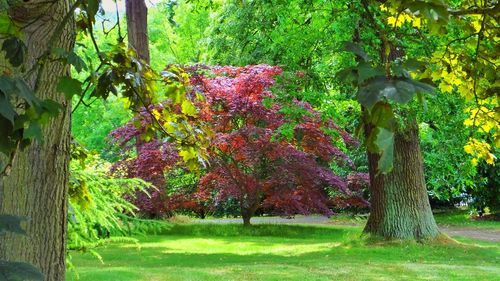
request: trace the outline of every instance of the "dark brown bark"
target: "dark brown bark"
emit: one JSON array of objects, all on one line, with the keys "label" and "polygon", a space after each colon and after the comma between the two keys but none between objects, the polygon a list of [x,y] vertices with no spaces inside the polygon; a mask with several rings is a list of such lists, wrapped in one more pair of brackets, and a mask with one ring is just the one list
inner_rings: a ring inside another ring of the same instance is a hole
[{"label": "dark brown bark", "polygon": [[[0,260],[28,262],[38,267],[45,275],[47,281],[65,280],[65,264],[67,220],[67,185],[69,172],[70,132],[70,118],[71,104],[56,89],[59,77],[69,74],[69,67],[59,62],[48,61],[40,68],[41,74],[35,73],[26,77],[27,82],[35,91],[39,98],[55,100],[63,105],[63,109],[57,118],[53,118],[43,128],[43,143],[34,143],[26,149],[17,153],[14,159],[10,175],[0,179],[0,213],[24,216],[30,218],[24,225],[28,236],[9,234],[0,236]],[[69,1],[47,1],[39,0],[27,2],[11,12],[14,17],[21,25],[36,20],[23,30],[28,48],[25,69],[30,69],[48,48],[60,48],[72,50],[74,42],[74,29],[71,19],[60,32],[55,32],[57,27],[69,10]],[[55,40],[48,42],[54,33],[61,33],[54,36]]]},{"label": "dark brown bark", "polygon": [[414,239],[419,240],[433,238],[439,235],[439,231],[434,219],[431,209],[425,184],[422,159],[419,141],[418,128],[415,120],[410,120],[404,129],[397,131],[395,135],[394,152],[394,169],[386,175],[378,173],[377,166],[379,158],[378,154],[368,153],[370,178],[371,206],[371,212],[364,232],[386,238],[405,239]]},{"label": "dark brown bark", "polygon": [[260,204],[260,200],[259,200],[258,196],[249,194],[247,198],[241,199],[240,208],[244,226],[250,226],[251,224],[251,219],[254,215]]},{"label": "dark brown bark", "polygon": [[128,31],[128,43],[129,47],[134,49],[137,53],[138,57],[144,61],[148,64],[150,63],[149,41],[147,27],[147,18],[148,10],[144,0],[126,0],[127,29]]},{"label": "dark brown bark", "polygon": [[[148,10],[144,0],[126,0],[126,9],[128,37],[128,46],[136,51],[138,58],[149,65],[150,63],[149,40],[147,28],[147,20]],[[140,154],[141,147],[144,142],[139,135],[136,139],[136,149],[138,154]],[[144,103],[149,103],[151,99],[146,98]],[[139,104],[139,108],[143,106]]]},{"label": "dark brown bark", "polygon": [[252,215],[248,212],[242,212],[243,225],[246,226],[250,226],[251,224],[250,220],[251,220]]}]

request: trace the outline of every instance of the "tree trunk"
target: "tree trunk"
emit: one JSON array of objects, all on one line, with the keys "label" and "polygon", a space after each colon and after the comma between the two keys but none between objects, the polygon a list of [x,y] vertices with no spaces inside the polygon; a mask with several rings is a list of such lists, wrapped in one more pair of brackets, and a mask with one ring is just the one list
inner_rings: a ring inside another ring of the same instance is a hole
[{"label": "tree trunk", "polygon": [[371,210],[364,232],[385,238],[422,240],[436,237],[440,233],[433,217],[426,189],[423,168],[423,163],[419,144],[418,127],[414,119],[407,122],[405,130],[395,132],[394,153],[394,169],[386,175],[378,174],[377,165],[379,158],[378,154],[368,153],[370,178]]},{"label": "tree trunk", "polygon": [[[135,50],[138,58],[149,65],[150,63],[149,40],[147,26],[147,20],[148,10],[144,0],[126,0],[126,7],[127,27],[128,47]],[[144,141],[141,136],[137,136],[136,141],[136,150],[139,155]],[[147,98],[143,101],[147,104],[150,103],[151,99]],[[139,105],[136,109],[138,110],[143,106]]]},{"label": "tree trunk", "polygon": [[244,226],[250,226],[251,224],[250,220],[251,220],[252,215],[250,211],[246,210],[244,211],[242,211],[242,215],[243,223]]},{"label": "tree trunk", "polygon": [[137,56],[141,59],[148,64],[150,63],[149,41],[148,37],[147,24],[147,18],[148,10],[144,0],[126,0],[127,29],[128,31],[128,43],[129,47],[133,49],[137,52]]},{"label": "tree trunk", "polygon": [[254,215],[256,210],[258,209],[260,202],[256,196],[248,196],[248,198],[242,200],[240,204],[241,213],[243,221],[244,226],[249,226],[251,225],[250,221],[251,219]]},{"label": "tree trunk", "polygon": [[[56,88],[60,76],[69,75],[69,67],[58,62],[48,60],[40,69],[41,73],[37,77],[37,70],[34,74],[24,77],[40,99],[53,99],[63,105],[63,109],[57,118],[52,118],[43,128],[43,143],[35,142],[23,151],[18,151],[14,159],[10,175],[0,179],[0,213],[25,216],[30,219],[24,225],[28,236],[9,234],[0,236],[0,260],[29,262],[39,268],[44,274],[47,281],[65,280],[65,264],[67,220],[67,186],[69,171],[70,133],[70,119],[71,105]],[[30,69],[48,48],[61,48],[68,51],[73,49],[74,41],[74,27],[72,18],[53,42],[48,41],[69,10],[70,1],[51,1],[37,0],[23,3],[20,7],[12,8],[11,14],[16,21],[27,26],[23,31],[28,51],[25,69]]]}]

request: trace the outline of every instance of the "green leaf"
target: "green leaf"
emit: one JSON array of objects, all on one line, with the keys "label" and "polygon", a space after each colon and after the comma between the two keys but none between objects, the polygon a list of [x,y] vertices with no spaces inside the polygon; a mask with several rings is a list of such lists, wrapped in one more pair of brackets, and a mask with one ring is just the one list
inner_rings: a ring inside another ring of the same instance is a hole
[{"label": "green leaf", "polygon": [[430,92],[434,90],[434,88],[426,84],[406,78],[390,79],[381,76],[377,76],[370,81],[366,85],[359,87],[358,94],[358,101],[364,106],[371,110],[373,106],[384,98],[401,104],[407,103],[412,100],[412,99],[417,92]]},{"label": "green leaf", "polygon": [[195,148],[193,147],[187,146],[180,148],[179,156],[181,156],[183,160],[183,161],[188,162],[188,161],[193,159],[197,159],[198,154]]},{"label": "green leaf", "polygon": [[409,71],[413,71],[417,70],[426,66],[426,63],[413,58],[410,58],[403,63],[403,67]]},{"label": "green leaf", "polygon": [[16,87],[14,82],[13,79],[4,75],[0,75],[0,91],[8,95],[13,92],[16,91]]},{"label": "green leaf", "polygon": [[88,68],[86,64],[83,59],[74,52],[70,52],[67,59],[69,64],[73,65],[73,66],[78,73],[79,73],[83,70],[88,70]]},{"label": "green leaf", "polygon": [[[18,36],[20,32],[19,31],[18,27],[14,24],[12,20],[7,13],[0,13],[0,34],[7,35]],[[1,6],[0,11],[3,11]]]},{"label": "green leaf", "polygon": [[391,107],[388,103],[384,102],[378,102],[373,108],[370,113],[370,117],[371,117],[370,123],[376,126],[377,127],[379,127],[387,129],[392,129],[394,126],[394,115]]},{"label": "green leaf", "polygon": [[45,278],[38,268],[28,263],[22,262],[9,262],[0,260],[0,280],[11,281],[24,281],[28,280],[33,281],[43,281]]},{"label": "green leaf", "polygon": [[388,130],[383,128],[377,128],[378,132],[374,143],[378,147],[379,155],[380,153],[380,158],[378,162],[378,169],[380,173],[386,174],[390,172],[393,168],[394,146],[394,132]]},{"label": "green leaf", "polygon": [[408,103],[412,99],[416,92],[416,90],[414,86],[410,83],[406,82],[407,81],[396,80],[394,84],[396,89],[395,93],[389,96],[386,96],[387,98],[399,103],[403,103],[401,104]]},{"label": "green leaf", "polygon": [[356,44],[352,42],[344,42],[343,48],[341,48],[342,50],[347,51],[353,53],[364,60],[365,62],[370,60],[369,56],[366,53],[363,49],[363,48]]},{"label": "green leaf", "polygon": [[424,83],[411,79],[404,79],[404,81],[411,84],[415,87],[415,91],[421,93],[426,93],[435,94],[436,90],[435,87],[432,86],[428,84]]},{"label": "green leaf", "polygon": [[27,84],[23,79],[18,78],[16,79],[11,79],[14,83],[15,88],[13,92],[15,94],[22,98],[31,106],[38,106],[39,102],[39,100],[35,95],[33,91]]},{"label": "green leaf", "polygon": [[69,100],[71,99],[73,95],[80,95],[82,91],[82,84],[81,82],[77,80],[67,76],[62,76],[64,77],[61,77],[57,86],[57,90],[65,95],[65,97]]},{"label": "green leaf", "polygon": [[363,62],[359,64],[357,68],[358,72],[358,83],[361,84],[365,81],[371,78],[384,75],[384,71],[382,68],[378,67],[374,68],[369,63]]},{"label": "green leaf", "polygon": [[61,110],[63,109],[62,105],[55,101],[54,100],[46,99],[40,103],[41,106],[49,115],[54,117],[58,115]]},{"label": "green leaf", "polygon": [[26,235],[26,234],[25,230],[21,227],[21,222],[27,220],[27,219],[28,218],[19,216],[3,214],[0,214],[0,235],[2,235],[8,232],[17,233],[17,234]]},{"label": "green leaf", "polygon": [[23,134],[23,138],[26,139],[35,139],[40,142],[44,141],[43,140],[42,131],[40,125],[39,126],[38,122],[30,122],[29,126],[24,130]]},{"label": "green leaf", "polygon": [[349,68],[345,68],[339,71],[335,74],[335,79],[340,81],[349,82],[354,82],[358,74],[355,70],[356,70],[356,67],[347,67]]},{"label": "green leaf", "polygon": [[24,61],[26,52],[27,52],[27,48],[23,41],[16,37],[11,37],[3,41],[2,47],[2,51],[5,51],[5,58],[9,61],[12,66],[17,67],[21,65]]},{"label": "green leaf", "polygon": [[14,125],[14,119],[17,114],[13,108],[13,107],[8,98],[4,93],[0,91],[0,115],[4,116],[7,119]]},{"label": "green leaf", "polygon": [[99,8],[99,0],[88,0],[88,4],[87,11],[90,19],[94,22],[95,16],[96,15]]},{"label": "green leaf", "polygon": [[196,116],[197,114],[197,109],[190,100],[187,99],[182,102],[181,109],[182,113],[183,113],[190,116]]},{"label": "green leaf", "polygon": [[385,77],[378,76],[371,81],[367,85],[359,87],[357,97],[358,101],[364,106],[370,110],[378,101],[380,101],[382,96],[390,96],[396,94],[396,89],[392,83]]},{"label": "green leaf", "polygon": [[9,137],[13,134],[13,127],[9,120],[1,116],[0,117],[0,137],[0,149],[0,153],[2,153],[6,155],[10,155],[11,152],[16,149],[16,142],[11,139],[13,138]]}]

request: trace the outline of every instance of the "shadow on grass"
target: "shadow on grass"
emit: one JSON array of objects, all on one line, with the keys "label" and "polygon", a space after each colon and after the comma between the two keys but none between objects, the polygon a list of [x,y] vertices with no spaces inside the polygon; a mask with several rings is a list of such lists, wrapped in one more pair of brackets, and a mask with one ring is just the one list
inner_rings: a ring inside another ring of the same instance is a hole
[{"label": "shadow on grass", "polygon": [[306,238],[323,237],[328,236],[332,239],[337,239],[351,234],[357,230],[356,228],[350,228],[330,226],[312,225],[295,225],[261,224],[245,227],[240,224],[175,224],[161,232],[151,233],[149,234],[164,235],[174,235],[203,236],[229,237],[238,236],[263,236],[276,237],[299,238]]},{"label": "shadow on grass", "polygon": [[[75,255],[74,263],[81,274],[81,281],[91,281],[171,280],[375,280],[387,279],[394,280],[416,280],[423,276],[427,279],[446,280],[489,280],[500,272],[496,264],[499,254],[499,246],[484,247],[465,245],[423,245],[419,244],[367,245],[365,240],[359,238],[361,228],[329,226],[294,225],[256,225],[248,228],[240,225],[187,225],[172,225],[161,235],[145,235],[138,237],[142,249],[138,251],[133,244],[111,245],[98,249],[104,260],[104,265],[89,255]],[[75,280],[68,273],[69,280]],[[471,279],[467,276],[472,276],[477,279]]]},{"label": "shadow on grass", "polygon": [[[401,245],[397,244],[380,246],[366,245],[364,241],[345,237],[341,239],[331,239],[331,237],[318,237],[311,239],[307,238],[303,239],[274,237],[222,237],[218,236],[194,237],[171,235],[169,236],[154,236],[139,238],[142,246],[139,251],[132,244],[115,245],[98,250],[103,257],[106,264],[121,268],[135,264],[141,267],[173,266],[178,267],[209,267],[229,265],[239,265],[269,263],[284,263],[288,265],[311,263],[315,263],[319,260],[335,263],[339,261],[362,264],[368,262],[415,262],[457,264],[457,265],[494,264],[498,257],[499,247],[482,247],[474,245],[427,245],[415,244]],[[97,264],[88,255],[84,263]]]}]

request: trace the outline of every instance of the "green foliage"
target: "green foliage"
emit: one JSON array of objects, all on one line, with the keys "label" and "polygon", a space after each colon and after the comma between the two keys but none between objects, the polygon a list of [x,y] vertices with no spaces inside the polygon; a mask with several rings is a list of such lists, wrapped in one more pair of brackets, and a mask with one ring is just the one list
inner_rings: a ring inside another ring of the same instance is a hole
[{"label": "green foliage", "polygon": [[168,178],[167,185],[166,189],[168,194],[179,193],[187,194],[192,193],[196,190],[198,183],[199,179],[199,175],[188,171],[184,169],[174,169],[168,173],[167,178]]},{"label": "green foliage", "polygon": [[114,178],[108,174],[110,164],[100,159],[94,155],[89,155],[85,162],[84,168],[79,161],[71,161],[71,170],[69,194],[70,198],[69,202],[68,229],[68,250],[85,251],[89,251],[107,241],[111,233],[120,234],[126,234],[121,219],[124,214],[133,215],[137,208],[125,198],[135,196],[136,192],[140,191],[144,192],[151,185],[139,179],[128,179]]},{"label": "green foliage", "polygon": [[425,169],[425,175],[428,192],[433,201],[450,202],[450,204],[456,203],[461,200],[462,194],[472,187],[481,184],[481,180],[477,175],[476,168],[470,162],[470,157],[463,151],[463,145],[467,140],[470,133],[467,129],[463,128],[463,121],[466,117],[464,110],[467,105],[465,101],[449,95],[439,93],[426,101],[428,104],[426,112],[422,111],[417,118],[421,121],[419,127],[421,144]]},{"label": "green foliage", "polygon": [[159,220],[155,220],[141,219],[124,215],[121,215],[120,217],[124,226],[123,227],[127,235],[156,235],[168,232],[172,227],[172,225]]},{"label": "green foliage", "polygon": [[32,140],[43,141],[41,127],[51,117],[57,116],[61,108],[59,104],[51,100],[40,100],[21,77],[13,77],[6,75],[0,75],[0,132],[2,137],[0,139],[0,155],[5,155],[10,159],[5,164],[0,157],[0,174],[3,175],[7,171],[17,149],[26,147]]},{"label": "green foliage", "polygon": [[[468,117],[464,123],[471,130],[471,135],[464,148],[467,153],[473,156],[472,163],[477,164],[480,159],[491,165],[495,163],[496,157],[493,153],[494,147],[500,148],[500,122],[498,93],[498,27],[497,23],[498,5],[497,1],[485,1],[478,3],[469,0],[457,1],[439,1],[435,2],[394,0],[389,1],[380,7],[382,14],[386,16],[385,21],[395,30],[404,34],[400,41],[404,42],[412,51],[410,56],[418,57],[425,62],[425,70],[416,76],[421,79],[434,82],[443,93],[456,93],[470,102],[467,107]],[[418,32],[421,43],[406,37]],[[415,31],[409,29],[410,24],[414,27]],[[420,51],[416,51],[418,45],[422,47]]]},{"label": "green foliage", "polygon": [[[394,133],[388,130],[383,128],[378,127],[370,133],[376,136],[373,140],[373,144],[376,146],[376,150],[374,152],[381,154],[378,164],[378,169],[383,172],[387,171],[391,171],[393,167],[394,140]],[[368,142],[371,141],[369,137]]]},{"label": "green foliage", "polygon": [[8,62],[14,67],[17,67],[21,65],[24,61],[27,50],[26,46],[22,40],[16,37],[11,37],[3,41],[1,50],[5,52],[5,57]]},{"label": "green foliage", "polygon": [[470,201],[470,206],[480,214],[484,214],[487,210],[494,215],[498,216],[500,212],[500,177],[499,168],[485,163],[480,163],[477,168],[477,175],[479,179],[475,185],[469,187],[466,192]]},{"label": "green foliage", "polygon": [[[0,15],[2,42],[2,52],[10,65],[2,66],[2,74],[0,78],[0,124],[2,129],[0,143],[0,170],[2,175],[8,173],[9,167],[17,149],[26,147],[32,139],[43,141],[41,125],[59,112],[60,108],[56,102],[38,100],[33,90],[22,79],[31,75],[37,78],[48,61],[58,61],[65,65],[72,65],[75,72],[79,73],[79,79],[68,76],[61,76],[56,89],[70,99],[74,96],[79,98],[75,105],[86,104],[85,100],[92,98],[107,100],[110,95],[126,99],[128,108],[135,110],[144,107],[147,111],[150,104],[165,101],[172,101],[171,108],[167,108],[163,111],[170,117],[169,124],[176,124],[175,129],[164,127],[150,111],[150,115],[158,121],[144,131],[146,135],[159,132],[177,144],[188,166],[195,169],[200,161],[206,160],[204,145],[206,141],[202,129],[186,121],[196,118],[197,113],[186,91],[188,76],[172,68],[159,74],[138,59],[133,51],[127,48],[119,25],[116,34],[117,40],[101,50],[94,33],[97,12],[103,13],[99,8],[100,0],[79,0],[72,3],[67,15],[62,20],[48,40],[53,41],[73,19],[71,15],[77,10],[76,23],[79,33],[78,37],[88,44],[76,52],[48,46],[30,69],[23,68],[27,48],[21,38],[22,33],[6,11],[2,10]],[[176,112],[174,108],[178,104],[182,105],[182,111]],[[108,33],[103,29],[102,34]]]},{"label": "green foliage", "polygon": [[125,100],[118,98],[111,98],[107,101],[96,100],[90,107],[82,106],[76,108],[72,115],[72,134],[76,141],[90,150],[98,153],[100,157],[108,161],[116,161],[119,151],[114,150],[114,146],[110,145],[107,140],[111,131],[125,124],[132,116],[131,112],[125,108]]},{"label": "green foliage", "polygon": [[154,58],[151,63],[153,69],[163,69],[165,65],[175,63],[179,64],[202,63],[207,63],[211,55],[209,32],[211,11],[217,7],[217,4],[209,5],[202,7],[202,1],[165,1],[148,10],[148,29],[149,35],[151,56]]}]

